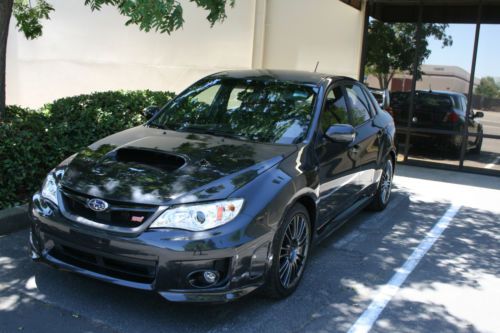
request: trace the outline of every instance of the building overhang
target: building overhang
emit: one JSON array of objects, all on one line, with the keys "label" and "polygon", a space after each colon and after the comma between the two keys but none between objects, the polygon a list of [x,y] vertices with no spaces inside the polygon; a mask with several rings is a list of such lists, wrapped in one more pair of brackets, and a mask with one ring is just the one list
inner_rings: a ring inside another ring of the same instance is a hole
[{"label": "building overhang", "polygon": [[369,6],[369,15],[377,19],[388,23],[403,22],[418,22],[419,11],[419,7],[423,6],[422,17],[422,22],[427,23],[477,23],[478,8],[482,2],[482,8],[481,23],[490,24],[500,24],[500,1],[496,0],[368,0]]}]

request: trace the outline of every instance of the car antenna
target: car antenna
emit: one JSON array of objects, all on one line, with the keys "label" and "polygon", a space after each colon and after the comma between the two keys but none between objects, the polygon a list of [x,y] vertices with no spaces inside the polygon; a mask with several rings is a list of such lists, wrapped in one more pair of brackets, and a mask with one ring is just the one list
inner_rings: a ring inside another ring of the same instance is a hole
[{"label": "car antenna", "polygon": [[314,71],[315,72],[316,72],[319,65],[319,61],[317,61]]},{"label": "car antenna", "polygon": [[432,86],[430,82],[429,85],[429,92],[432,93]]}]

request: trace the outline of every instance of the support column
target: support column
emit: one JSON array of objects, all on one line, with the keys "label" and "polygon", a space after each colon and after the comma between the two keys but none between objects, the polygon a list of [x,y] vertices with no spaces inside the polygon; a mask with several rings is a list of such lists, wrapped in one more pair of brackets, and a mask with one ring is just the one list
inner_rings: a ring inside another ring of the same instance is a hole
[{"label": "support column", "polygon": [[415,35],[416,43],[416,47],[414,61],[412,70],[413,74],[411,90],[410,99],[410,106],[408,114],[407,127],[407,132],[405,138],[404,160],[405,162],[408,160],[408,156],[410,140],[411,133],[410,132],[415,105],[417,75],[417,73],[419,66],[419,59],[420,57],[419,52],[420,46],[422,25],[423,7],[422,1],[421,0],[419,6],[418,19],[417,26]]},{"label": "support column", "polygon": [[367,0],[364,6],[365,15],[364,16],[364,22],[362,42],[362,46],[360,63],[359,76],[358,80],[363,83],[364,82],[366,62],[367,52],[367,37],[368,33],[369,19],[371,12],[372,4],[372,0]]},{"label": "support column", "polygon": [[480,34],[481,21],[482,13],[482,1],[480,0],[478,7],[478,11],[477,15],[475,37],[473,53],[469,84],[468,94],[464,128],[462,130],[462,142],[460,154],[460,161],[459,168],[463,170],[465,156],[467,148],[468,142],[468,124],[472,108],[472,102],[474,85],[476,65],[477,60],[478,46]]},{"label": "support column", "polygon": [[251,67],[252,69],[264,67],[265,47],[265,39],[267,19],[267,0],[255,0],[254,25],[253,37],[252,60]]}]

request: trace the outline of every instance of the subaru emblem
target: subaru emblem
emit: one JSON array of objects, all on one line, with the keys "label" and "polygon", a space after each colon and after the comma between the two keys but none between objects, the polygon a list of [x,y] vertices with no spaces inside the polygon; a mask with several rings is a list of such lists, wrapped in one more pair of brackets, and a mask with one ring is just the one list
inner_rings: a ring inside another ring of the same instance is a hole
[{"label": "subaru emblem", "polygon": [[106,210],[109,206],[109,205],[106,201],[96,198],[88,200],[87,205],[90,209],[96,212],[102,212]]}]

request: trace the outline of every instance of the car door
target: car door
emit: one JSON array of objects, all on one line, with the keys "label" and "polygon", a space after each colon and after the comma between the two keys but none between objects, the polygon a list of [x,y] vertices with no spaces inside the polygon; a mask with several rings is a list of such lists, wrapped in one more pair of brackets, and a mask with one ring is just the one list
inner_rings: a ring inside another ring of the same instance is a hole
[{"label": "car door", "polygon": [[380,141],[383,129],[376,126],[373,119],[376,115],[376,111],[370,101],[364,87],[357,83],[353,82],[345,85],[347,99],[351,125],[355,128],[356,136],[352,147],[349,151],[350,157],[354,162],[354,173],[357,174],[355,187],[356,197],[358,198],[364,194],[366,189],[376,181],[376,177],[377,161],[379,153]]},{"label": "car door", "polygon": [[349,124],[349,119],[347,103],[344,89],[341,85],[337,85],[330,88],[326,95],[321,114],[318,132],[317,144],[315,148],[319,163],[319,171],[320,185],[319,189],[320,195],[318,206],[319,210],[319,215],[318,228],[331,220],[339,213],[352,204],[351,199],[355,193],[356,189],[354,185],[356,181],[356,176],[353,172],[355,165],[354,160],[349,152],[352,147],[352,143],[342,143],[334,142],[325,136],[324,134],[329,127],[336,124]]}]

